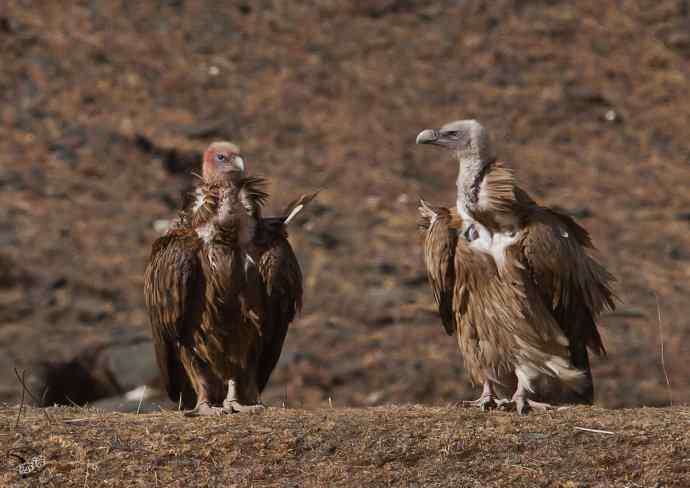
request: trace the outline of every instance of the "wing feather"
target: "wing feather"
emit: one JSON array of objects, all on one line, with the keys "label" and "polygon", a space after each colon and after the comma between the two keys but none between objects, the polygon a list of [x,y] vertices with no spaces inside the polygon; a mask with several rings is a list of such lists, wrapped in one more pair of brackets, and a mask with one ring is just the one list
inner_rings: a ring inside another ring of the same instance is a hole
[{"label": "wing feather", "polygon": [[257,376],[257,382],[260,392],[264,389],[280,357],[289,326],[302,307],[303,289],[303,279],[298,260],[287,238],[287,224],[313,200],[318,192],[301,196],[289,204],[281,217],[262,218],[259,223],[255,239],[255,243],[260,251],[260,256],[257,263],[267,297],[262,345]]},{"label": "wing feather", "polygon": [[[197,281],[200,277],[200,265],[198,257],[200,242],[197,238],[181,230],[174,230],[154,242],[151,256],[145,272],[145,297],[150,320],[157,361],[164,384],[171,400],[177,402],[181,395],[192,391],[188,376],[180,360],[179,351],[180,342],[186,329],[201,319],[194,309],[199,299]],[[188,399],[184,399],[184,403],[188,404]]]},{"label": "wing feather", "polygon": [[525,229],[521,242],[522,262],[528,269],[532,280],[540,291],[542,297],[557,318],[559,324],[571,341],[582,342],[594,352],[600,355],[606,352],[596,326],[595,319],[603,310],[615,308],[614,295],[611,289],[614,277],[586,251],[592,247],[588,233],[569,216],[547,209],[537,209]]},{"label": "wing feather", "polygon": [[261,257],[258,263],[258,267],[266,290],[267,299],[266,308],[266,320],[263,330],[263,341],[259,363],[257,383],[260,391],[264,389],[273,370],[278,362],[290,324],[301,309],[303,292],[302,275],[297,259],[291,246],[286,238],[280,236]]},{"label": "wing feather", "polygon": [[428,278],[434,297],[439,309],[444,329],[448,335],[453,335],[456,329],[455,318],[453,308],[453,301],[455,282],[455,251],[458,240],[457,229],[452,224],[452,216],[449,209],[442,207],[435,207],[420,199],[419,209],[421,217],[420,228],[426,231],[424,246],[424,255]]}]

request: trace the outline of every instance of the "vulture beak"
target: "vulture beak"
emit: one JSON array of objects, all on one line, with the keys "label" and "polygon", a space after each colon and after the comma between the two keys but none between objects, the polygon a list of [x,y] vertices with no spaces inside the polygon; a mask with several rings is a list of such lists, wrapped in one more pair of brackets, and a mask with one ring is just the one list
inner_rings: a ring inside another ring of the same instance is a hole
[{"label": "vulture beak", "polygon": [[438,130],[432,129],[426,129],[419,133],[416,139],[416,144],[437,144],[440,134]]},{"label": "vulture beak", "polygon": [[232,164],[231,171],[245,172],[245,164],[244,160],[241,156],[237,155],[238,156],[234,156]]}]

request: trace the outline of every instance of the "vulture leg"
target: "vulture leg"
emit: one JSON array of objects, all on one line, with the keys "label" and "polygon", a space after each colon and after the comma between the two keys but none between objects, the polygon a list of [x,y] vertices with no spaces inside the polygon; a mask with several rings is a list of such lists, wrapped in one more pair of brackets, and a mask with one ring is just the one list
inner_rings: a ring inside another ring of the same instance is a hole
[{"label": "vulture leg", "polygon": [[218,382],[214,378],[206,362],[198,358],[190,347],[182,347],[180,352],[183,363],[187,365],[191,382],[197,397],[196,405],[194,409],[186,411],[184,415],[189,417],[204,416],[215,416],[224,414],[222,407],[214,407],[211,398],[213,398],[214,385],[218,387]]},{"label": "vulture leg", "polygon": [[228,380],[228,391],[227,396],[223,402],[223,410],[228,413],[234,413],[257,412],[264,409],[266,407],[258,401],[258,390],[255,385],[250,389],[254,392],[249,395],[255,400],[245,403],[240,400],[237,390],[237,383],[233,380]]},{"label": "vulture leg", "polygon": [[494,409],[498,406],[495,393],[492,384],[489,380],[485,380],[482,393],[480,397],[476,400],[469,401],[463,402],[473,406],[478,406],[481,411],[486,411]]}]

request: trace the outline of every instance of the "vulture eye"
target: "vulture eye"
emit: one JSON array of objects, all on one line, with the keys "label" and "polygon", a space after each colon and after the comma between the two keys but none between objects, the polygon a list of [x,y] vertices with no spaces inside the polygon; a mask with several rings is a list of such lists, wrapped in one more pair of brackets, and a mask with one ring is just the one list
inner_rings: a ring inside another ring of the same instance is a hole
[{"label": "vulture eye", "polygon": [[215,157],[217,161],[224,161],[226,160],[226,156],[223,154],[218,153]]},{"label": "vulture eye", "polygon": [[456,137],[458,135],[458,131],[450,131],[445,133],[445,135],[449,137]]}]

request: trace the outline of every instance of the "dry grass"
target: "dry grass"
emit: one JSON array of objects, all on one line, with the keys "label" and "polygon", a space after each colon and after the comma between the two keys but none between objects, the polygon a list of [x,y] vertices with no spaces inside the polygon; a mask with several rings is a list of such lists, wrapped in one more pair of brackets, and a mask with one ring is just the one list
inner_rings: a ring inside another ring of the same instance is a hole
[{"label": "dry grass", "polygon": [[[390,486],[535,487],[686,487],[690,485],[690,408],[615,410],[580,407],[520,418],[513,413],[495,412],[485,414],[469,408],[427,408],[419,406],[390,406],[367,409],[340,409],[300,410],[270,408],[264,413],[248,417],[239,415],[190,420],[175,412],[166,411],[154,414],[103,413],[92,409],[51,408],[51,414],[59,421],[51,425],[38,410],[27,408],[17,429],[3,429],[1,436],[5,450],[27,459],[43,454],[48,464],[39,472],[20,480],[16,470],[17,459],[6,456],[0,478],[2,486],[119,486],[218,486],[261,487]],[[16,416],[16,408],[0,409],[0,423],[10,426]]]}]

